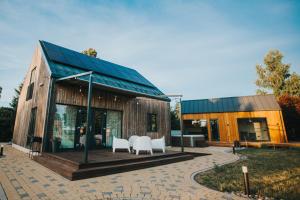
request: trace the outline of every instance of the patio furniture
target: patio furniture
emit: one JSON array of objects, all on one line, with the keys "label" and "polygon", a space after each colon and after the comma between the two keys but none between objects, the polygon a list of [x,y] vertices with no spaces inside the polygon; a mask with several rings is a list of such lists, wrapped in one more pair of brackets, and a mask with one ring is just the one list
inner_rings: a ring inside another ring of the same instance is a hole
[{"label": "patio furniture", "polygon": [[130,146],[128,140],[124,139],[120,139],[120,138],[113,137],[113,145],[112,143],[113,153],[114,153],[116,149],[128,149],[128,150],[130,154]]},{"label": "patio furniture", "polygon": [[153,154],[151,140],[151,138],[147,136],[142,136],[140,137],[139,137],[134,141],[133,146],[133,151],[134,149],[136,151],[136,155],[139,155],[139,151],[146,151],[151,153],[152,156]]},{"label": "patio furniture", "polygon": [[81,147],[85,146],[86,139],[86,135],[81,135],[80,138],[79,142]]},{"label": "patio furniture", "polygon": [[138,138],[140,137],[136,135],[132,135],[131,137],[130,135],[129,141],[130,147],[133,147],[133,144],[137,138]]},{"label": "patio furniture", "polygon": [[33,158],[34,153],[37,153],[39,156],[39,153],[41,153],[42,138],[40,137],[35,136],[31,138],[30,144],[29,157],[32,158]]},{"label": "patio furniture", "polygon": [[158,150],[156,149],[162,150],[163,153],[165,153],[165,137],[163,136],[162,138],[156,139],[152,139],[151,141],[152,149]]}]

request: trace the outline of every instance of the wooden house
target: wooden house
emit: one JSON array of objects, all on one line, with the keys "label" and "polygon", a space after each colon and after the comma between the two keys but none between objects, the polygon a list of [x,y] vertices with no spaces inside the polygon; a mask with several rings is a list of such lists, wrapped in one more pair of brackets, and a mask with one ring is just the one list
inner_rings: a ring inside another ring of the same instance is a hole
[{"label": "wooden house", "polygon": [[94,149],[106,147],[111,147],[113,136],[127,139],[132,135],[146,135],[152,138],[158,138],[165,136],[167,143],[169,142],[170,128],[170,108],[169,101],[159,89],[134,69],[122,66],[97,58],[91,57],[75,51],[43,41],[39,41],[23,83],[18,105],[13,137],[13,146],[22,150],[27,150],[32,136],[42,137],[43,141],[42,148],[44,152],[72,150],[80,147],[80,136],[90,130],[89,148]]},{"label": "wooden house", "polygon": [[283,143],[287,142],[287,138],[280,106],[273,95],[256,95],[252,96],[235,97],[223,98],[208,99],[194,100],[187,100],[182,102],[182,114],[184,134],[188,135],[199,134],[204,135],[207,142],[212,145],[231,145],[236,140],[237,140],[243,143],[252,144],[272,143],[273,144]]}]

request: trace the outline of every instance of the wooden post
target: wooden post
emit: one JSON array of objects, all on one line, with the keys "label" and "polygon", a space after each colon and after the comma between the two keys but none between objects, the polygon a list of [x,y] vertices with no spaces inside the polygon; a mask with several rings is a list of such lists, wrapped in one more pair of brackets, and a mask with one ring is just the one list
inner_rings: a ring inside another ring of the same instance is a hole
[{"label": "wooden post", "polygon": [[92,74],[90,74],[89,79],[88,95],[87,108],[87,119],[86,136],[85,140],[84,155],[84,163],[88,163],[88,157],[89,139],[91,131],[91,107],[92,89],[92,84],[93,78]]},{"label": "wooden post", "polygon": [[249,181],[248,170],[247,166],[242,166],[242,170],[244,179],[245,195],[250,195],[250,188]]}]

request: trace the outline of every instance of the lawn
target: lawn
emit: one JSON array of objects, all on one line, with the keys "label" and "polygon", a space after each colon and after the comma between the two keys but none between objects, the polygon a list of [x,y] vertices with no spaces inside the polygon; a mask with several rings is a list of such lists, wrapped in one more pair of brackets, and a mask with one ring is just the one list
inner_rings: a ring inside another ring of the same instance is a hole
[{"label": "lawn", "polygon": [[263,197],[272,197],[276,199],[300,199],[300,149],[247,149],[238,152],[243,158],[234,163],[222,166],[216,166],[210,170],[199,174],[195,176],[195,180],[201,184],[213,189],[225,192],[237,192],[244,191],[243,177],[241,169],[243,165],[248,167],[250,179],[250,185],[251,193]]}]

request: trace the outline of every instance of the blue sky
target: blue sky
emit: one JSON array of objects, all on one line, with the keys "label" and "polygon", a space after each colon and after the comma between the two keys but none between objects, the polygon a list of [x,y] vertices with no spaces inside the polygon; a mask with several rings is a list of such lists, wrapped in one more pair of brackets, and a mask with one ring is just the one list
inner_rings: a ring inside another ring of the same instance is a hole
[{"label": "blue sky", "polygon": [[263,62],[264,55],[271,49],[279,49],[285,55],[284,62],[292,64],[291,70],[300,73],[300,1],[284,0],[280,1],[254,0],[232,1],[228,0],[202,1],[100,1],[64,1],[60,0],[42,1],[28,1],[0,0],[0,84],[3,88],[0,106],[7,106],[14,94],[14,89],[23,79],[32,57],[33,52],[39,40],[44,40],[79,51],[91,47],[97,50],[100,58],[136,69],[145,76],[164,92],[168,94],[183,94],[185,99],[194,99],[255,94],[256,87],[254,83],[256,78],[255,65]]}]

